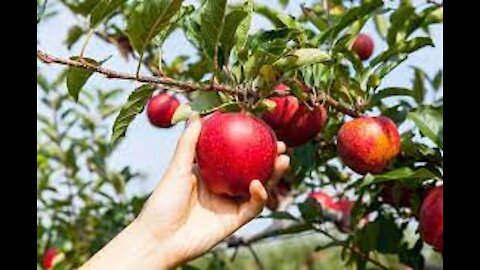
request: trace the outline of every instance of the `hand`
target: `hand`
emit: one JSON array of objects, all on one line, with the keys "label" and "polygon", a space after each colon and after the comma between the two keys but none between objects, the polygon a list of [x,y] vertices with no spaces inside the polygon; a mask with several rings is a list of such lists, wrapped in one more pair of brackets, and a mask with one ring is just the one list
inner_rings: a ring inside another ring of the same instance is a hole
[{"label": "hand", "polygon": [[[201,128],[201,122],[199,118],[194,118],[190,123],[178,144],[173,160],[164,177],[146,204],[139,218],[142,222],[151,226],[151,230],[175,252],[179,262],[184,262],[200,255],[209,250],[222,240],[255,217],[262,211],[267,199],[267,192],[261,183],[257,180],[251,182],[249,189],[251,197],[246,201],[239,202],[226,197],[217,195],[209,191],[197,172],[197,168],[194,162],[196,144]],[[273,175],[268,183],[272,186],[282,177],[289,165],[289,158],[284,155],[280,155],[275,162]],[[278,143],[278,153],[286,151],[284,143]]]},{"label": "hand", "polygon": [[[128,269],[128,263],[138,269],[169,269],[201,255],[255,217],[262,211],[267,199],[267,191],[258,180],[251,181],[249,189],[250,199],[243,201],[237,201],[227,197],[217,195],[209,191],[200,178],[194,163],[196,145],[201,128],[201,119],[197,116],[192,119],[185,132],[181,137],[171,163],[164,176],[146,203],[143,210],[132,225],[130,230],[124,238],[133,238],[136,232],[137,234],[135,247],[130,247],[129,252],[119,252],[125,256],[132,256],[132,250],[142,249],[141,243],[147,241],[151,251],[143,250],[143,259],[139,257],[142,263],[142,267],[134,263],[135,259],[131,259],[126,262],[116,264],[124,269]],[[289,164],[289,157],[281,154],[285,151],[285,144],[278,142],[278,149],[279,155],[276,159],[272,176],[268,183],[267,189],[276,185],[288,168]],[[110,269],[119,269],[106,262],[104,265]],[[119,241],[118,245],[128,244],[127,240]],[[118,255],[113,260],[123,260]],[[151,259],[151,263],[147,263],[147,259]]]}]

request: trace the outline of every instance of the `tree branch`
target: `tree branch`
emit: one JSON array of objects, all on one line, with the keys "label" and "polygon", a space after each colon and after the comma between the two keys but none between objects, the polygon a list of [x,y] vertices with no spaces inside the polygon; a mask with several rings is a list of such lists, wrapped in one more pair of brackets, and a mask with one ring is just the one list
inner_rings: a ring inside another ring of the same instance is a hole
[{"label": "tree branch", "polygon": [[202,91],[218,91],[233,94],[238,94],[237,90],[227,86],[217,84],[204,86],[196,83],[184,82],[178,81],[168,77],[154,77],[141,75],[137,76],[130,74],[119,72],[109,69],[75,60],[61,58],[47,54],[37,49],[37,58],[45,63],[50,64],[54,63],[68,66],[81,68],[105,75],[108,78],[136,81],[140,82],[157,84],[178,89],[184,92],[190,92],[199,90]]},{"label": "tree branch", "polygon": [[314,230],[321,233],[329,238],[333,241],[339,244],[353,252],[359,255],[365,260],[370,262],[382,269],[387,270],[388,270],[388,267],[384,266],[384,265],[376,260],[371,258],[369,255],[362,252],[356,248],[349,245],[337,239],[329,233],[322,229],[318,228],[314,228]]},{"label": "tree branch", "polygon": [[[247,95],[259,98],[258,94],[250,89],[237,89],[229,86],[219,84],[203,85],[196,83],[179,81],[166,76],[152,76],[136,75],[120,72],[99,66],[94,65],[81,61],[57,57],[46,53],[40,50],[37,50],[37,58],[47,64],[57,64],[74,67],[82,68],[87,70],[105,75],[108,79],[115,79],[135,81],[146,83],[158,84],[159,85],[166,88],[182,92],[203,91],[215,91],[222,92],[234,95],[239,95],[244,94],[246,90]],[[327,94],[322,95],[319,101],[323,101],[330,106],[343,113],[354,117],[358,117],[361,115],[357,111],[344,106]]]}]

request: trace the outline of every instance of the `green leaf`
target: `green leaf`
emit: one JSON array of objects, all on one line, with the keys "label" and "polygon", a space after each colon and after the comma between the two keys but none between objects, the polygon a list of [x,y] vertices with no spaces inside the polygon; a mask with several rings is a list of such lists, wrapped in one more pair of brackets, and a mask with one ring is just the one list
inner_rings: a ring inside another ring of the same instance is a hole
[{"label": "green leaf", "polygon": [[442,85],[443,79],[443,70],[439,70],[433,79],[431,83],[434,90],[438,90]]},{"label": "green leaf", "polygon": [[383,5],[383,0],[373,0],[371,1],[365,1],[361,6],[355,7],[349,10],[343,15],[338,23],[332,27],[321,34],[318,41],[318,44],[322,44],[328,39],[334,40],[340,32],[355,22],[370,14],[377,9]]},{"label": "green leaf", "polygon": [[222,101],[220,97],[217,92],[213,91],[197,91],[193,93],[192,94],[192,101],[190,105],[191,105],[192,110],[202,113],[206,112],[215,108],[221,105]]},{"label": "green leaf", "polygon": [[37,1],[37,25],[41,20],[42,18],[45,13],[46,8],[48,1],[49,0],[45,0],[43,1]]},{"label": "green leaf", "polygon": [[201,24],[200,30],[204,43],[207,54],[213,59],[215,52],[215,48],[218,48],[220,38],[222,34],[225,23],[226,17],[226,8],[227,0],[206,0],[201,10],[200,20]]},{"label": "green leaf", "polygon": [[126,30],[132,45],[139,54],[143,55],[145,49],[152,39],[170,24],[171,19],[180,9],[183,0],[144,0],[142,4],[138,5],[131,13],[127,22],[127,30]]},{"label": "green leaf", "polygon": [[420,130],[423,135],[427,137],[433,142],[440,148],[443,149],[443,109],[430,106],[425,106],[417,109],[409,113],[408,116],[416,125]]},{"label": "green leaf", "polygon": [[61,0],[61,2],[69,8],[72,12],[80,15],[85,16],[89,15],[90,13],[95,7],[98,4],[100,0],[87,0],[77,1],[65,0]]},{"label": "green leaf", "polygon": [[414,68],[413,92],[413,96],[418,104],[421,104],[424,99],[426,91],[424,83],[425,79],[425,74],[422,70],[418,68]]},{"label": "green leaf", "polygon": [[179,122],[188,120],[190,117],[194,112],[189,104],[180,104],[175,111],[172,117],[171,123],[174,124],[175,124]]},{"label": "green leaf", "polygon": [[369,174],[365,176],[361,185],[363,187],[378,183],[393,181],[415,181],[419,182],[425,180],[431,179],[437,176],[426,168],[422,168],[415,170],[411,170],[413,169],[407,167],[403,167],[380,174],[375,175]]},{"label": "green leaf", "polygon": [[152,95],[155,89],[152,85],[142,85],[133,91],[131,95],[129,96],[127,101],[120,111],[114,123],[112,130],[112,144],[115,144],[120,138],[125,136],[127,128],[137,115],[142,112],[146,104]]},{"label": "green leaf", "polygon": [[68,49],[70,50],[72,47],[80,38],[84,33],[83,29],[80,27],[76,25],[74,25],[69,29],[65,43],[66,44]]},{"label": "green leaf", "polygon": [[376,29],[379,35],[380,36],[384,39],[386,39],[388,32],[389,25],[389,21],[381,14],[374,16],[374,21]]},{"label": "green leaf", "polygon": [[378,105],[380,104],[382,99],[394,96],[410,96],[414,93],[411,89],[396,87],[389,87],[391,88],[387,88],[377,91],[379,92],[371,96],[371,101],[369,102],[369,106],[373,107]]},{"label": "green leaf", "polygon": [[48,93],[51,89],[50,83],[49,83],[45,77],[45,76],[40,73],[37,73],[37,85],[39,85],[42,90],[46,93]]},{"label": "green leaf", "polygon": [[119,7],[127,1],[128,0],[101,0],[90,13],[90,27],[91,29],[95,28],[98,24],[109,16]]},{"label": "green leaf", "polygon": [[394,11],[390,17],[390,27],[388,31],[387,38],[387,42],[389,46],[393,46],[398,43],[406,39],[408,34],[407,33],[407,29],[412,20],[413,17],[416,16],[415,9],[410,3],[401,5],[397,10]]},{"label": "green leaf", "polygon": [[277,69],[284,72],[289,71],[296,70],[305,66],[316,64],[329,62],[331,59],[329,55],[323,51],[319,49],[311,48],[306,48],[302,49],[298,49],[290,52],[286,55],[275,62],[273,66]]},{"label": "green leaf", "polygon": [[373,222],[369,223],[358,233],[357,238],[358,243],[361,250],[365,252],[375,250],[381,253],[388,254],[396,253],[400,249],[402,237],[402,231],[397,225],[394,218],[390,215],[379,215],[377,219]]},{"label": "green leaf", "polygon": [[[243,43],[238,45],[240,48],[243,47],[247,39],[251,16],[246,10],[237,9],[232,11],[226,16],[224,28],[220,37],[221,49],[224,55],[225,63],[227,63],[229,58],[230,52],[234,45],[238,42]],[[243,22],[246,21],[246,23]]]},{"label": "green leaf", "polygon": [[416,270],[424,269],[424,258],[422,254],[423,242],[421,238],[419,238],[412,249],[408,248],[408,243],[403,244],[398,256],[401,262],[412,267]]},{"label": "green leaf", "polygon": [[275,27],[275,28],[279,28],[290,27],[288,26],[292,24],[292,19],[289,20],[285,17],[279,17],[279,12],[276,11],[272,9],[265,5],[260,4],[256,4],[254,7],[254,11],[268,19]]},{"label": "green leaf", "polygon": [[390,48],[371,60],[370,64],[371,68],[380,63],[383,63],[395,56],[402,54],[407,54],[407,55],[427,46],[434,46],[432,39],[428,37],[417,37],[405,42],[400,43]]},{"label": "green leaf", "polygon": [[[80,92],[85,84],[93,73],[93,71],[82,68],[76,67],[69,67],[67,71],[67,77],[66,82],[69,94],[75,101],[78,101],[79,92]],[[82,59],[90,64],[99,67],[100,63],[93,59],[87,58]],[[69,59],[75,60],[79,60],[78,56],[74,56]]]},{"label": "green leaf", "polygon": [[308,222],[310,222],[319,221],[322,217],[322,208],[320,204],[314,200],[309,198],[305,201],[301,203],[298,204],[298,208],[301,214],[303,219]]}]

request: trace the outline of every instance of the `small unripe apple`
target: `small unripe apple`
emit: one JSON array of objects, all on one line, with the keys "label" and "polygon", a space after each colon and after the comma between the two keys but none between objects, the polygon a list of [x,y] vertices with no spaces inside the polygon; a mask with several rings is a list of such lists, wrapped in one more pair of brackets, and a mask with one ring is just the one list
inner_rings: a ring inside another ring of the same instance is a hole
[{"label": "small unripe apple", "polygon": [[221,113],[219,112],[204,118],[196,149],[196,157],[199,168],[200,176],[209,189],[214,193],[228,195],[234,197],[249,197],[249,185],[252,180],[259,180],[263,185],[268,181],[272,173],[274,164],[277,154],[277,141],[274,133],[271,128],[258,118],[244,113]]},{"label": "small unripe apple", "polygon": [[352,46],[352,50],[359,56],[361,60],[367,60],[372,55],[374,48],[374,43],[370,36],[362,33],[357,36]]},{"label": "small unripe apple", "polygon": [[421,206],[419,223],[420,233],[422,240],[431,245],[438,251],[443,252],[443,186],[438,186],[429,191],[427,195],[423,201]]},{"label": "small unripe apple", "polygon": [[[327,119],[327,112],[323,106],[318,106],[311,110],[296,97],[292,95],[288,95],[269,98],[276,104],[274,111],[263,113],[262,118],[275,132],[279,140],[283,141],[288,147],[296,147],[304,144],[314,138],[324,127]],[[280,92],[284,92],[289,90],[288,86],[284,84],[280,84],[276,86],[275,91]]]},{"label": "small unripe apple", "polygon": [[337,152],[344,163],[354,171],[360,174],[373,173],[381,173],[395,158],[399,154],[401,147],[400,135],[394,122],[390,119],[386,117],[381,116],[379,117],[365,117],[357,118],[346,123],[339,129],[337,140]]},{"label": "small unripe apple", "polygon": [[157,127],[163,128],[167,128],[172,126],[172,118],[176,110],[180,103],[176,97],[170,94],[164,92],[152,97],[149,101],[147,105],[147,115],[149,120],[151,124]]},{"label": "small unripe apple", "polygon": [[51,270],[53,266],[53,261],[54,259],[57,255],[59,253],[57,249],[53,247],[51,247],[46,250],[43,257],[43,265],[44,269],[49,270]]}]

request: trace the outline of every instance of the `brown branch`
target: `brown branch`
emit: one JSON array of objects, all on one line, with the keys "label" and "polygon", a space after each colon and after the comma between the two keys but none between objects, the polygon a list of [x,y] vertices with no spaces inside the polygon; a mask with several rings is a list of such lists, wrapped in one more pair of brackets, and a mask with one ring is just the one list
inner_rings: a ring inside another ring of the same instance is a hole
[{"label": "brown branch", "polygon": [[260,259],[251,245],[248,245],[247,247],[254,258],[255,261],[257,265],[260,270],[264,270],[265,269]]},{"label": "brown branch", "polygon": [[212,85],[202,85],[194,83],[177,81],[169,77],[159,77],[145,76],[141,75],[137,76],[130,74],[120,72],[98,66],[93,65],[79,61],[70,59],[61,58],[47,54],[37,49],[37,58],[45,63],[50,64],[54,63],[68,66],[81,68],[98,73],[102,74],[109,78],[142,82],[147,83],[157,84],[178,89],[184,92],[190,92],[199,90],[202,91],[218,91],[236,95],[238,91],[228,86],[216,84]]},{"label": "brown branch", "polygon": [[337,101],[330,96],[326,94],[323,97],[325,103],[332,107],[336,109],[336,110],[353,117],[360,117],[361,115],[360,113],[355,110],[349,108],[342,105]]},{"label": "brown branch", "polygon": [[[179,81],[166,76],[152,76],[136,75],[120,72],[99,66],[90,64],[85,61],[74,60],[70,59],[57,57],[46,53],[40,50],[37,50],[37,58],[43,62],[49,64],[57,64],[86,69],[87,70],[105,75],[108,79],[117,79],[135,81],[156,84],[174,90],[180,90],[181,92],[204,91],[216,91],[231,94],[236,96],[245,93],[249,96],[258,98],[258,94],[250,89],[236,89],[229,86],[219,84],[205,85],[189,82]],[[354,110],[344,106],[327,94],[325,94],[319,97],[320,101],[323,101],[330,106],[334,107],[336,110],[353,117],[359,117],[360,113]]]},{"label": "brown branch", "polygon": [[329,238],[333,241],[341,245],[351,251],[362,257],[362,259],[368,261],[382,269],[387,270],[389,268],[385,266],[381,263],[376,260],[371,258],[369,255],[362,252],[357,248],[349,245],[337,239],[329,233],[319,228],[314,228],[314,230],[321,233]]}]

